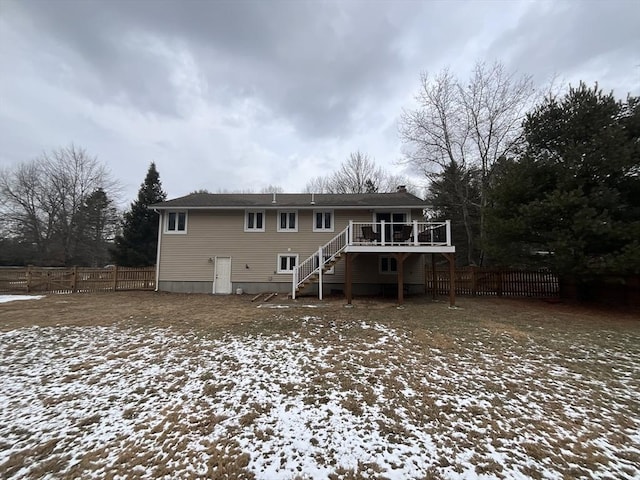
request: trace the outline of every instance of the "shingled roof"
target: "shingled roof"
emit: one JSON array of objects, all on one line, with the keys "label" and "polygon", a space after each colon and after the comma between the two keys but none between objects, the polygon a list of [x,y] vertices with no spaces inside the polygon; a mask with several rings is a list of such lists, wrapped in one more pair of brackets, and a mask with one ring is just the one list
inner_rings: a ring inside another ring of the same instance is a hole
[{"label": "shingled roof", "polygon": [[154,209],[214,209],[259,208],[263,209],[280,208],[362,208],[385,207],[408,208],[424,208],[427,204],[416,196],[406,192],[390,193],[340,194],[287,194],[283,193],[271,194],[218,194],[196,193],[148,206]]}]

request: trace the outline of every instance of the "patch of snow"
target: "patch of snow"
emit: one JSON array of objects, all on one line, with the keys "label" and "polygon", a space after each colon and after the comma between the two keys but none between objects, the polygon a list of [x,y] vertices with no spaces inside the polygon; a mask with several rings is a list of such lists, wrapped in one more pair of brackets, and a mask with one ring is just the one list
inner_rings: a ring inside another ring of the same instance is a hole
[{"label": "patch of snow", "polygon": [[44,295],[0,295],[0,303],[6,303],[14,301],[29,300],[38,300],[45,297]]}]

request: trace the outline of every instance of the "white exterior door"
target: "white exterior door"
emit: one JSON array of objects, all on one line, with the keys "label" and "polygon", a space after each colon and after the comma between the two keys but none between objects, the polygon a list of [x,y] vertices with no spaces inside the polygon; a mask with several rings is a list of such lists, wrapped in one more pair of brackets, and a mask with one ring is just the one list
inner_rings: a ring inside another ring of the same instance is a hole
[{"label": "white exterior door", "polygon": [[213,294],[232,294],[231,271],[231,257],[215,257],[215,264],[213,290]]}]

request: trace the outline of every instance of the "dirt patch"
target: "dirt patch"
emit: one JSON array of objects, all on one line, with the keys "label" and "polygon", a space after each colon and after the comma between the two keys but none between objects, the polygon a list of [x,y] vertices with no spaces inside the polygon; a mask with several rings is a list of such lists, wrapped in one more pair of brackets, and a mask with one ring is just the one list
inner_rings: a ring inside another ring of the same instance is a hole
[{"label": "dirt patch", "polygon": [[99,294],[68,294],[62,295],[50,294],[39,300],[31,302],[12,302],[0,304],[0,329],[7,330],[28,326],[107,326],[122,322],[192,329],[206,329],[212,327],[222,327],[235,325],[265,317],[264,313],[257,309],[247,296],[222,296],[187,294],[176,294],[149,292],[119,292]]}]

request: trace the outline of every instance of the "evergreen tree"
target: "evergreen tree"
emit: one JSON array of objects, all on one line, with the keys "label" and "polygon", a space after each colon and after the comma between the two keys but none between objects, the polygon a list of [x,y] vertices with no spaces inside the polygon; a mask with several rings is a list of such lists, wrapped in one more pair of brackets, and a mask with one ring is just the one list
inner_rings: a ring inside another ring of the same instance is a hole
[{"label": "evergreen tree", "polygon": [[75,222],[77,228],[74,264],[97,267],[106,265],[109,257],[108,246],[114,239],[119,219],[117,211],[104,189],[99,188],[89,195],[79,210]]},{"label": "evergreen tree", "polygon": [[596,86],[592,89],[581,83],[578,88],[573,88],[561,99],[549,98],[529,115],[524,125],[527,143],[526,153],[517,161],[504,162],[493,190],[494,207],[491,216],[493,254],[510,263],[516,261],[529,266],[539,264],[547,265],[561,275],[585,279],[594,274],[640,272],[640,170],[639,102],[637,98],[629,97],[626,103],[616,100],[611,94],[606,95]]},{"label": "evergreen tree", "polygon": [[116,236],[115,245],[111,252],[112,258],[116,264],[124,266],[147,266],[154,265],[156,261],[158,228],[159,224],[159,215],[147,206],[167,200],[166,194],[163,190],[155,164],[152,161],[144,181],[139,190],[137,200],[132,203],[129,211],[124,214],[124,219],[122,235]]},{"label": "evergreen tree", "polygon": [[452,237],[456,246],[456,260],[459,265],[473,265],[481,252],[478,244],[480,225],[480,173],[478,169],[464,167],[453,161],[439,173],[434,175],[427,192],[426,200],[432,208],[430,220],[437,221],[451,220]]}]

